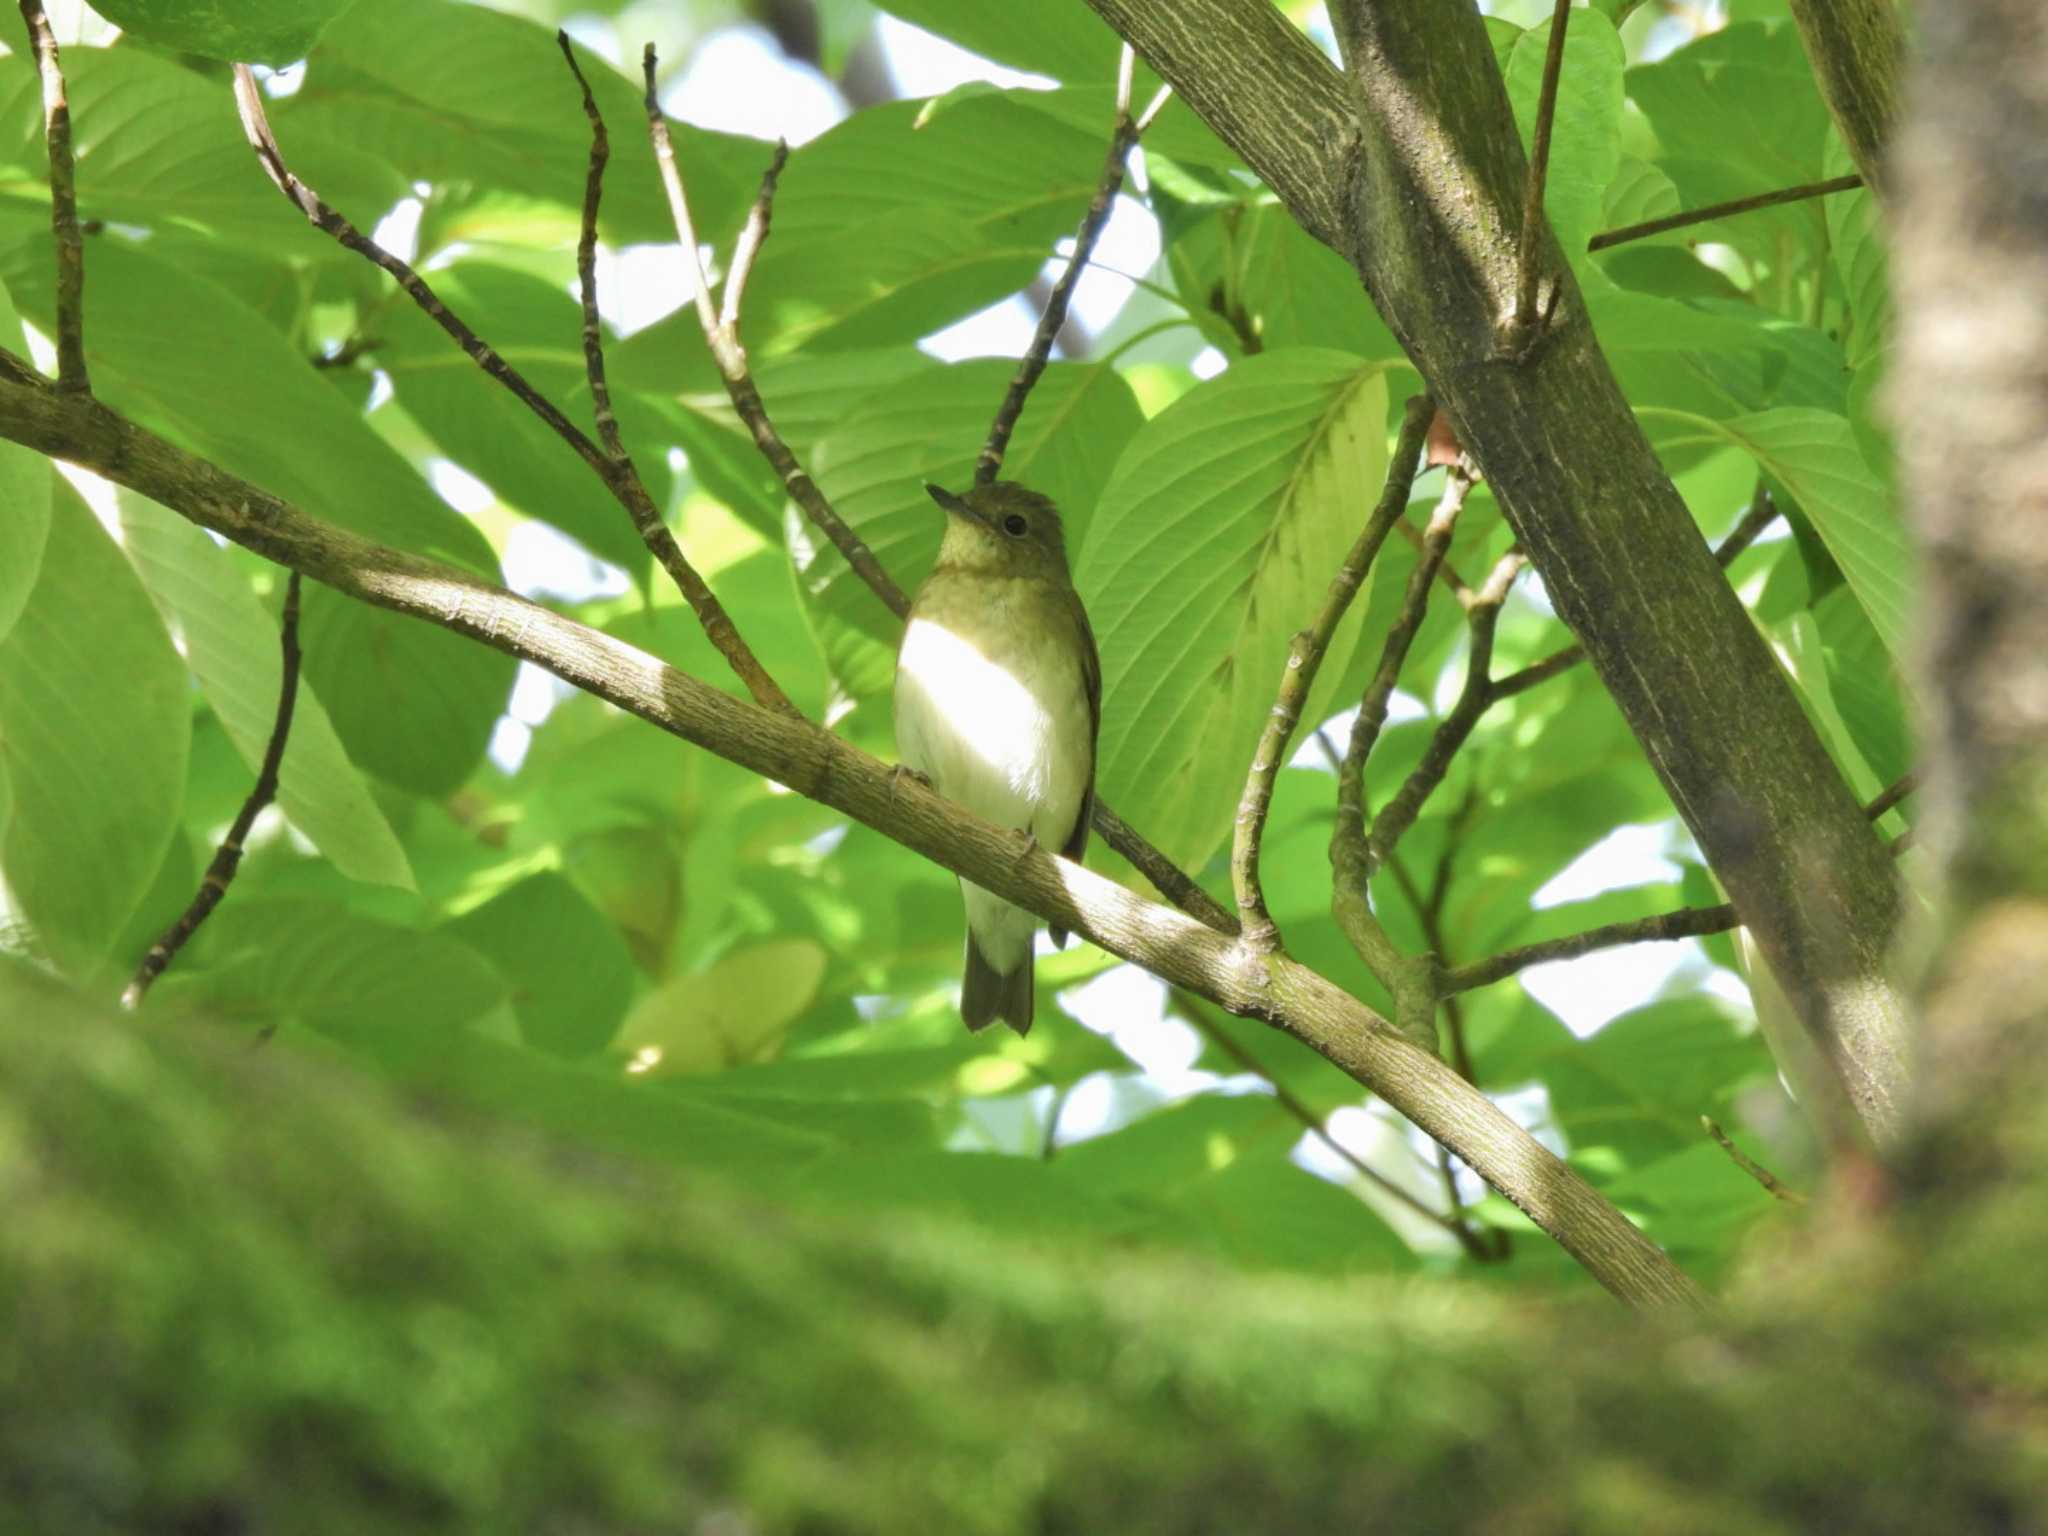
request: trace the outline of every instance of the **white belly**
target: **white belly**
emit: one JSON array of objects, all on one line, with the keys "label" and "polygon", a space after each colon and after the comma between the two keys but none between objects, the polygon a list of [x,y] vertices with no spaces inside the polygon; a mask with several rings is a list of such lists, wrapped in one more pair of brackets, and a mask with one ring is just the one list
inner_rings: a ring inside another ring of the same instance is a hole
[{"label": "white belly", "polygon": [[[1092,719],[1078,657],[1038,640],[1024,647],[988,644],[986,654],[929,618],[913,617],[901,646],[895,690],[895,717],[899,758],[929,777],[938,792],[998,826],[1030,831],[1048,851],[1063,847],[1074,828],[1092,775]],[[1005,974],[1029,955],[1034,918],[963,882],[971,923],[990,963]]]}]

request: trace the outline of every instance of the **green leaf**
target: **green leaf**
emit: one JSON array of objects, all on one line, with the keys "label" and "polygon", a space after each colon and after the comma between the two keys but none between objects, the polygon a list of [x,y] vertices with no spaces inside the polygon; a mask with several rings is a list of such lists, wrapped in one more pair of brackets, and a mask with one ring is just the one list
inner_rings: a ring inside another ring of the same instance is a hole
[{"label": "green leaf", "polygon": [[[4,641],[26,605],[40,569],[51,520],[51,465],[41,454],[12,442],[0,442],[0,533],[0,643]],[[18,356],[27,356],[20,324],[4,286],[0,286],[0,346]]]},{"label": "green leaf", "polygon": [[1847,354],[1850,367],[1859,368],[1883,351],[1893,332],[1893,316],[1888,277],[1888,251],[1879,204],[1867,187],[1829,196],[1825,204],[1832,257],[1845,297],[1848,316]]},{"label": "green leaf", "polygon": [[[390,377],[398,401],[449,457],[490,486],[502,501],[567,533],[600,558],[641,574],[651,560],[628,515],[574,450],[499,383],[485,374],[416,306],[401,302],[379,325],[378,363]],[[435,271],[435,292],[594,441],[595,434],[581,346],[581,306],[562,289],[533,275],[474,260]],[[665,435],[633,431],[626,441],[659,506],[666,501]],[[633,412],[621,399],[622,425],[646,425]]]},{"label": "green leaf", "polygon": [[878,0],[881,9],[1002,65],[1078,83],[1113,82],[1118,66],[1119,40],[1107,25],[1083,7],[1039,4],[959,4],[957,0]]},{"label": "green leaf", "polygon": [[[818,442],[811,464],[818,483],[898,584],[913,592],[935,560],[942,524],[923,488],[927,481],[960,487],[970,480],[973,462],[1016,366],[1005,359],[981,359],[918,373],[879,394]],[[1049,496],[1061,507],[1070,551],[1080,547],[1118,456],[1141,426],[1139,407],[1120,375],[1106,365],[1058,363],[1049,366],[1031,395],[1006,455],[1003,473]],[[821,646],[836,679],[855,696],[878,695],[891,686],[898,622],[815,530],[791,512],[791,544]]]},{"label": "green leaf", "polygon": [[190,959],[151,995],[184,1002],[200,1000],[217,1009],[307,1026],[392,1065],[417,1059],[497,1006],[505,997],[505,982],[473,949],[453,939],[364,918],[335,903],[310,900],[228,900],[196,937]]},{"label": "green leaf", "polygon": [[[80,217],[173,232],[231,237],[242,246],[314,260],[353,261],[284,200],[255,163],[237,123],[224,80],[217,82],[139,48],[65,48],[63,62],[73,123]],[[367,153],[346,133],[308,128],[287,133],[284,141],[294,170],[326,198],[370,227],[408,188],[407,178]],[[48,169],[38,76],[24,50],[0,61],[0,161],[35,189],[47,189]],[[96,242],[86,256],[89,271],[100,248]],[[248,15],[268,8],[235,6]]]},{"label": "green leaf", "polygon": [[[1748,24],[1728,27],[1701,37],[1657,62],[1633,67],[1626,74],[1626,92],[1648,118],[1662,150],[1661,162],[1692,206],[1819,180],[1829,121],[1795,30]],[[1770,213],[1751,213],[1744,220],[1770,219]]]},{"label": "green leaf", "polygon": [[628,1072],[651,1076],[712,1072],[774,1055],[788,1027],[813,1001],[826,969],[827,955],[819,945],[807,939],[784,939],[740,949],[720,959],[704,972],[674,979],[640,1001],[619,1033],[619,1046],[628,1058]]},{"label": "green leaf", "polygon": [[[1103,663],[1104,703],[1097,778],[1104,794],[1182,866],[1200,866],[1221,840],[1282,672],[1290,636],[1312,620],[1364,517],[1380,493],[1386,458],[1387,389],[1382,367],[1340,352],[1298,348],[1250,357],[1182,397],[1139,430],[1103,494],[1075,571],[1094,623]],[[1361,638],[1356,607],[1334,638],[1305,720],[1329,715],[1332,682],[1344,673]]]},{"label": "green leaf", "polygon": [[1366,294],[1355,271],[1326,246],[1307,235],[1285,210],[1272,203],[1229,203],[1190,223],[1165,252],[1176,288],[1206,337],[1231,356],[1291,346],[1315,346],[1356,352],[1360,357],[1398,359],[1404,356]]},{"label": "green leaf", "polygon": [[1821,410],[1787,407],[1716,422],[1681,412],[1646,407],[1639,412],[1660,450],[1705,437],[1726,440],[1749,452],[1763,472],[1779,482],[1807,515],[1892,655],[1904,656],[1913,599],[1913,555],[1899,518],[1895,495],[1869,468],[1858,449],[1851,426],[1843,416]]},{"label": "green leaf", "polygon": [[0,826],[0,873],[49,957],[69,973],[82,974],[100,963],[149,888],[174,833],[183,796],[191,714],[187,675],[131,568],[89,510],[67,486],[51,497],[48,536],[36,582],[0,651],[0,768],[12,792],[6,822]]},{"label": "green leaf", "polygon": [[[287,342],[222,288],[113,235],[95,241],[90,256],[94,296],[87,346],[97,395],[111,405],[325,520],[386,544],[455,563],[495,580],[497,563],[483,534],[444,503]],[[306,591],[302,627],[306,672],[355,763],[421,795],[443,795],[461,784],[481,757],[515,669],[510,658],[416,620],[370,608],[315,585]],[[46,239],[5,251],[10,289],[38,323],[54,328]],[[233,366],[222,364],[222,339],[233,338]]]},{"label": "green leaf", "polygon": [[[580,101],[551,31],[523,18],[453,0],[360,0],[326,32],[311,56],[302,88],[272,114],[284,151],[295,162],[301,132],[356,146],[458,206],[493,200],[530,235],[534,204],[551,209],[557,232],[572,242],[584,190],[590,134]],[[612,152],[602,206],[604,232],[619,243],[674,242],[674,230],[650,147],[640,85],[599,56],[580,49],[578,58],[609,128]],[[675,124],[671,128],[699,239],[721,246],[737,231],[772,151],[761,141]],[[482,239],[493,233],[489,217],[473,217],[465,228],[437,227],[442,239]],[[366,230],[385,209],[345,206],[316,180],[312,184]]]},{"label": "green leaf", "polygon": [[513,1009],[526,1043],[553,1056],[591,1056],[610,1043],[633,997],[634,973],[631,957],[617,930],[561,874],[546,871],[528,877],[445,926],[443,932],[481,953],[510,984]]},{"label": "green leaf", "polygon": [[1055,241],[1074,230],[1093,193],[1104,148],[1103,135],[1081,132],[1004,94],[963,100],[923,128],[914,128],[919,105],[905,101],[865,109],[792,154],[778,190],[773,237],[762,250],[746,295],[746,335],[763,355],[804,346],[840,349],[911,341],[1024,288],[1052,254]]},{"label": "green leaf", "polygon": [[[274,725],[282,673],[277,618],[258,603],[237,565],[197,527],[141,496],[124,491],[120,497],[122,528],[128,554],[163,619],[183,640],[186,661],[253,780],[265,755]],[[404,851],[345,750],[315,690],[302,677],[279,779],[278,802],[289,820],[351,879],[413,889],[413,877]]]},{"label": "green leaf", "polygon": [[165,49],[191,53],[222,61],[285,65],[303,58],[327,25],[355,0],[271,0],[253,7],[238,0],[93,0],[94,8],[129,34]]},{"label": "green leaf", "polygon": [[[1545,211],[1568,259],[1582,259],[1587,240],[1600,228],[1605,194],[1621,163],[1619,128],[1624,101],[1622,44],[1610,20],[1595,10],[1573,10],[1565,37],[1544,191]],[[1525,32],[1515,40],[1505,69],[1506,85],[1525,144],[1532,138],[1551,27],[1548,22]]]}]

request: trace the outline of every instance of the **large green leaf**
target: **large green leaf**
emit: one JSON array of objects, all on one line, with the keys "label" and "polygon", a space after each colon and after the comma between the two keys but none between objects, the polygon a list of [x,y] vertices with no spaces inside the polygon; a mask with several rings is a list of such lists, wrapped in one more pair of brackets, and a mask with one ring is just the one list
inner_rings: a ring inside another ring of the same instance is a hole
[{"label": "large green leaf", "polygon": [[1207,338],[1231,355],[1302,345],[1350,350],[1368,358],[1400,358],[1403,354],[1368,298],[1356,272],[1330,249],[1309,236],[1277,203],[1228,203],[1188,225],[1166,251],[1175,286]]},{"label": "large green leaf", "polygon": [[[651,559],[628,515],[574,450],[495,380],[484,374],[433,321],[411,304],[400,304],[380,322],[376,361],[388,374],[399,402],[449,457],[492,487],[501,500],[568,533],[596,555],[638,573]],[[581,310],[576,300],[554,284],[509,268],[472,260],[438,270],[433,279],[437,294],[588,435],[595,439],[581,343]],[[659,504],[667,499],[666,435],[633,433],[627,446]],[[643,426],[646,421],[629,397],[618,400],[623,426]]]},{"label": "large green leaf", "polygon": [[[26,604],[37,578],[50,525],[51,478],[49,461],[32,450],[11,442],[0,443],[0,518],[0,641],[4,641]],[[27,356],[20,325],[4,286],[0,286],[0,347],[20,357]]]},{"label": "large green leaf", "polygon": [[747,335],[764,352],[809,344],[843,348],[913,340],[1024,287],[1050,256],[1055,242],[1075,227],[1093,192],[1104,148],[1102,136],[1081,131],[1004,94],[966,98],[919,129],[917,103],[894,103],[864,110],[792,154],[777,196],[773,237],[763,249],[746,296]]},{"label": "large green leaf", "polygon": [[528,877],[448,925],[443,931],[481,953],[510,982],[512,1006],[527,1044],[561,1057],[590,1055],[609,1045],[630,1002],[634,986],[633,962],[619,933],[570,882],[558,873],[546,871]]},{"label": "large green leaf", "polygon": [[[819,441],[812,462],[819,484],[901,587],[913,591],[935,560],[943,523],[922,487],[927,481],[962,487],[1016,365],[986,358],[917,374],[886,390]],[[1008,450],[1003,473],[1052,497],[1062,510],[1069,551],[1079,548],[1119,453],[1139,429],[1141,413],[1119,374],[1099,365],[1053,364],[1034,389]],[[792,542],[820,641],[836,678],[855,695],[878,694],[891,685],[897,622],[823,538],[792,513]]]},{"label": "large green leaf", "polygon": [[[255,599],[242,572],[199,528],[141,496],[123,492],[119,501],[125,548],[164,620],[182,637],[187,662],[252,778],[263,760],[273,729],[282,672],[277,619]],[[279,781],[277,801],[291,822],[349,878],[411,889],[413,881],[406,855],[356,767],[350,762],[316,691],[301,679]]]},{"label": "large green leaf", "polygon": [[154,879],[176,827],[184,788],[191,715],[187,675],[135,575],[93,515],[67,486],[51,498],[48,539],[34,587],[0,650],[0,771],[12,792],[0,833],[0,875],[49,956],[68,972],[83,973],[100,963]]},{"label": "large green leaf", "polygon": [[[300,257],[351,260],[280,196],[251,154],[239,128],[226,79],[212,80],[136,47],[66,49],[63,56],[78,162],[78,197],[81,216],[123,224],[228,237],[243,245]],[[365,151],[350,134],[307,126],[286,139],[295,171],[368,229],[408,189],[406,177]],[[48,160],[42,128],[40,85],[30,60],[19,50],[0,62],[0,164],[9,168],[13,196],[47,196]],[[90,271],[98,246],[85,258]]]},{"label": "large green leaf", "polygon": [[[1224,837],[1258,735],[1282,675],[1289,637],[1312,620],[1381,486],[1386,458],[1387,391],[1382,367],[1343,353],[1297,348],[1252,356],[1182,397],[1143,428],[1120,460],[1082,547],[1075,577],[1094,620],[1103,663],[1104,705],[1097,778],[1104,794],[1182,865],[1199,865]],[[1356,608],[1337,633],[1304,719],[1330,714],[1330,689],[1360,643]]]},{"label": "large green leaf", "polygon": [[1761,470],[1783,486],[1809,518],[1892,655],[1904,656],[1913,601],[1913,555],[1900,520],[1895,493],[1871,471],[1859,450],[1850,423],[1840,415],[1816,409],[1786,407],[1719,421],[1653,407],[1639,412],[1660,450],[1707,438],[1730,442],[1752,455]]},{"label": "large green leaf", "polygon": [[[1582,258],[1588,238],[1600,228],[1604,196],[1620,165],[1621,149],[1618,130],[1623,108],[1623,46],[1610,21],[1597,11],[1581,9],[1572,12],[1566,34],[1554,114],[1544,193],[1545,212],[1568,258]],[[1550,33],[1550,23],[1527,30],[1514,41],[1504,72],[1510,98],[1525,143],[1533,133]]]},{"label": "large green leaf", "polygon": [[[371,538],[496,577],[496,560],[482,534],[439,499],[420,477],[290,345],[220,287],[119,238],[104,238],[90,252],[93,297],[87,344],[95,390],[104,401],[332,523]],[[419,794],[444,794],[459,785],[481,756],[515,668],[509,658],[415,620],[369,608],[315,586],[307,591],[302,625],[307,673],[354,762]],[[55,325],[46,242],[30,242],[5,252],[10,287],[27,312],[47,328]],[[231,367],[220,355],[224,337],[234,339]]]},{"label": "large green leaf", "polygon": [[218,60],[284,65],[303,57],[326,26],[355,0],[270,0],[258,7],[231,0],[93,0],[94,8],[129,33],[165,49],[187,52]]},{"label": "large green leaf", "polygon": [[1090,83],[1114,80],[1120,47],[1117,35],[1084,7],[1037,3],[961,3],[957,0],[880,0],[880,8],[998,63],[1076,83]]},{"label": "large green leaf", "polygon": [[[353,145],[455,201],[488,196],[551,207],[563,220],[556,233],[571,233],[584,190],[590,134],[577,91],[550,31],[520,17],[451,0],[360,0],[326,32],[310,57],[302,89],[273,113],[282,146],[295,160],[302,132]],[[612,156],[602,200],[605,230],[620,242],[673,242],[674,231],[649,144],[639,86],[602,58],[584,51],[578,57],[610,130]],[[760,141],[675,124],[672,130],[699,238],[721,244],[737,229],[772,151]],[[384,210],[343,207],[365,229]]]}]

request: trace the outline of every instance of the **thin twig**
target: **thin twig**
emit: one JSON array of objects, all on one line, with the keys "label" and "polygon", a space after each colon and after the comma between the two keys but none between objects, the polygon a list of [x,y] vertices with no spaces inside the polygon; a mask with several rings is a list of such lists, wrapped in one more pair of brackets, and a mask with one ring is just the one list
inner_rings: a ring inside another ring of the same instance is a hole
[{"label": "thin twig", "polygon": [[146,952],[122,997],[122,1006],[132,1009],[140,1004],[151,985],[217,907],[237,873],[247,839],[259,814],[274,800],[294,714],[301,662],[298,634],[301,588],[301,574],[293,569],[287,584],[280,629],[282,672],[274,724],[253,787],[213,857],[195,895],[185,911]]},{"label": "thin twig", "polygon": [[51,189],[51,223],[55,249],[58,388],[69,393],[91,393],[83,340],[83,246],[76,201],[75,165],[67,91],[56,41],[40,0],[18,0],[40,76]]},{"label": "thin twig", "polygon": [[1207,1005],[1194,994],[1175,988],[1174,995],[1183,1013],[1202,1035],[1240,1067],[1263,1081],[1272,1091],[1276,1102],[1323,1144],[1369,1182],[1419,1216],[1457,1236],[1456,1224],[1377,1170],[1330,1133],[1322,1117],[1284,1085],[1209,1015]]},{"label": "thin twig", "polygon": [[1518,547],[1502,556],[1482,586],[1465,597],[1470,633],[1466,677],[1458,702],[1438,726],[1420,762],[1375,819],[1370,835],[1368,871],[1384,862],[1448,771],[1451,763],[1493,701],[1491,663],[1499,617],[1511,586],[1527,561]]},{"label": "thin twig", "polygon": [[1596,252],[1677,229],[1761,209],[1856,189],[1864,184],[1860,175],[1849,175],[1724,202],[1598,233],[1589,238],[1587,250]]},{"label": "thin twig", "polygon": [[627,512],[642,539],[686,599],[709,638],[756,701],[766,707],[789,711],[794,707],[749,648],[721,604],[681,551],[629,459],[610,457],[451,310],[409,264],[381,247],[325,202],[289,169],[267,118],[260,87],[248,65],[237,64],[234,73],[234,91],[245,136],[271,180],[313,226],[385,271],[485,372],[507,389],[583,459]]},{"label": "thin twig", "polygon": [[596,252],[603,179],[609,156],[609,137],[600,109],[577,59],[568,33],[558,30],[557,43],[580,90],[584,113],[590,125],[591,143],[577,249],[577,265],[582,314],[582,342],[596,428],[606,454],[615,464],[628,459],[611,401],[606,373],[596,275]]},{"label": "thin twig", "polygon": [[[1737,524],[1714,550],[1715,559],[1725,570],[1779,517],[1779,510],[1768,489],[1760,484],[1749,507]],[[1495,680],[1491,691],[1494,702],[1520,694],[1572,668],[1585,658],[1583,647],[1574,643],[1516,672]]]},{"label": "thin twig", "polygon": [[1394,1003],[1397,1029],[1427,1049],[1435,1049],[1436,1015],[1435,961],[1429,956],[1409,957],[1399,950],[1373,913],[1370,898],[1371,856],[1366,837],[1365,765],[1377,740],[1400,670],[1425,615],[1431,583],[1454,533],[1458,516],[1473,482],[1469,468],[1462,462],[1450,466],[1442,495],[1426,529],[1424,547],[1404,589],[1402,605],[1384,643],[1379,666],[1360,706],[1338,774],[1337,811],[1330,844],[1333,917],[1366,966],[1388,989]]},{"label": "thin twig", "polygon": [[1130,95],[1135,54],[1127,43],[1121,53],[1115,115],[1109,148],[1091,200],[1076,234],[1073,251],[1041,314],[1034,336],[1009,384],[975,464],[974,481],[979,486],[995,481],[1010,439],[1030,393],[1045,367],[1055,340],[1065,323],[1073,291],[1109,218],[1125,176],[1128,159],[1146,125],[1164,105],[1171,88],[1163,87],[1139,119],[1131,118]]},{"label": "thin twig", "polygon": [[[752,378],[747,356],[739,339],[740,295],[728,291],[725,317],[714,308],[699,252],[680,168],[656,88],[657,55],[651,43],[643,51],[643,72],[649,131],[682,253],[695,275],[695,300],[700,326],[736,412],[792,498],[858,574],[900,620],[909,612],[910,598],[888,575],[863,540],[849,527],[816,486],[774,426]],[[778,144],[747,221],[752,234],[741,239],[749,248],[746,266],[735,261],[734,274],[743,279],[768,231],[777,180],[787,158],[787,144]]]},{"label": "thin twig", "polygon": [[1539,323],[1537,253],[1543,221],[1543,201],[1548,157],[1571,0],[1556,0],[1548,41],[1524,193],[1523,217],[1518,250],[1518,282],[1515,319],[1516,327],[1531,332]]},{"label": "thin twig", "polygon": [[1718,1123],[1704,1114],[1700,1119],[1703,1128],[1741,1170],[1747,1174],[1776,1199],[1789,1204],[1804,1205],[1808,1203],[1808,1196],[1787,1186],[1767,1169],[1741,1151]]},{"label": "thin twig", "polygon": [[1279,944],[1279,933],[1265,902],[1259,875],[1260,847],[1275,784],[1333,634],[1352,603],[1389,532],[1405,510],[1420,461],[1425,436],[1436,407],[1426,394],[1410,399],[1380,498],[1334,577],[1311,627],[1293,635],[1275,697],[1253,755],[1236,816],[1231,865],[1234,891],[1246,943],[1267,951]]},{"label": "thin twig", "polygon": [[1890,811],[1919,788],[1918,775],[1909,772],[1890,785],[1864,807],[1865,816],[1875,821]]},{"label": "thin twig", "polygon": [[[742,288],[754,257],[768,234],[776,185],[787,156],[787,146],[779,144],[759,190],[730,269],[722,313],[713,313],[692,227],[684,184],[655,88],[656,53],[650,44],[642,55],[650,133],[678,237],[690,262],[697,263],[698,318],[734,409],[793,500],[839,552],[857,576],[900,620],[907,617],[911,600],[812,480],[773,424],[754,381],[740,336]],[[1206,925],[1232,935],[1238,931],[1237,918],[1126,823],[1099,795],[1095,801],[1094,825],[1106,843],[1139,870],[1170,902]]]},{"label": "thin twig", "polygon": [[1449,996],[1487,986],[1532,965],[1575,958],[1602,948],[1645,942],[1667,941],[1726,932],[1740,925],[1734,906],[1726,903],[1712,907],[1684,908],[1654,916],[1612,924],[1504,951],[1487,959],[1444,969],[1440,979],[1442,993]]}]

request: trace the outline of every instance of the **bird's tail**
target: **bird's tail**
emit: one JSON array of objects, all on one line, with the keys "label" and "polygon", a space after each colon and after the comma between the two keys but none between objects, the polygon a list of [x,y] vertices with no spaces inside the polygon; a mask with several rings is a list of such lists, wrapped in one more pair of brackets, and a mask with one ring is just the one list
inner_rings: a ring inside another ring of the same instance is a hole
[{"label": "bird's tail", "polygon": [[961,1012],[968,1029],[976,1032],[995,1022],[1007,1023],[1020,1037],[1029,1033],[1034,1013],[1034,959],[1028,947],[1019,965],[1007,975],[996,971],[983,954],[970,927],[966,940]]}]

